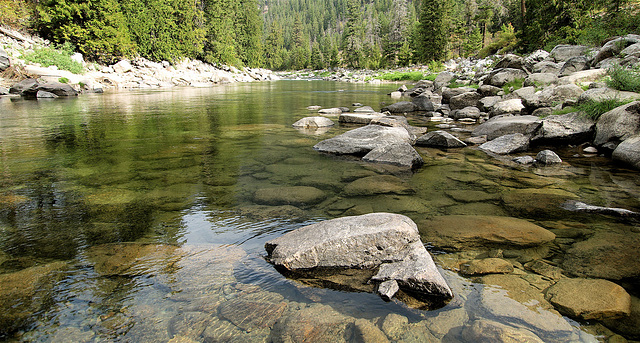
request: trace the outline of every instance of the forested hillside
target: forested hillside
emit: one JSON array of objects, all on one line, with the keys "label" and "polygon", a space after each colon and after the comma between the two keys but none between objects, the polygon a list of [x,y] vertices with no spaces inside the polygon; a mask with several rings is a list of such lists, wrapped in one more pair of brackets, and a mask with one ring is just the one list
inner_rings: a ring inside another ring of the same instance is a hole
[{"label": "forested hillside", "polygon": [[640,20],[638,13],[639,0],[316,0],[0,0],[0,24],[33,31],[57,44],[70,43],[89,60],[110,63],[124,57],[141,56],[155,61],[164,60],[174,61],[183,57],[198,58],[210,63],[269,68],[274,70],[339,67],[378,69],[438,61],[459,56],[485,55],[498,52],[517,51],[525,52],[562,43],[597,45],[609,37],[638,31]]}]

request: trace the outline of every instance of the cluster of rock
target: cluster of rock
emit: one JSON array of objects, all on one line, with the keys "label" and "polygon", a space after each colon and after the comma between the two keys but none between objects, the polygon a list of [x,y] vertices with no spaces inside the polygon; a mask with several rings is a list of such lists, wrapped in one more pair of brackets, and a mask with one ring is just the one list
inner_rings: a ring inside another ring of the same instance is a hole
[{"label": "cluster of rock", "polygon": [[[35,64],[31,64],[22,59],[23,55],[42,47],[48,46],[49,42],[37,37],[30,37],[9,29],[3,28],[0,32],[0,43],[6,50],[0,49],[0,72],[14,65],[20,70],[20,74],[24,74],[31,78],[38,79],[40,83],[53,83],[63,79],[78,91],[98,91],[114,89],[132,89],[161,88],[182,86],[199,87],[209,87],[214,84],[271,80],[280,79],[272,71],[258,68],[246,68],[238,69],[234,67],[222,65],[216,66],[197,60],[185,59],[174,64],[165,61],[158,63],[140,57],[129,60],[122,60],[110,66],[101,66],[86,63],[81,54],[77,53],[70,58],[84,65],[87,72],[81,75],[75,74],[65,70],[59,70],[56,66],[45,67]],[[0,79],[0,86],[10,87],[16,81],[12,79],[5,80]],[[0,95],[9,94],[7,89],[0,88]]]},{"label": "cluster of rock", "polygon": [[[493,70],[477,73],[474,80],[479,87],[447,88],[452,83],[468,82],[466,76],[447,71],[439,74],[434,81],[421,81],[409,90],[405,85],[390,95],[395,98],[410,97],[411,101],[401,101],[386,107],[382,110],[400,114],[417,113],[432,117],[432,120],[452,120],[464,124],[482,123],[471,132],[471,137],[465,140],[465,144],[479,144],[480,149],[493,154],[504,155],[525,151],[534,145],[591,143],[593,152],[611,153],[615,159],[640,169],[640,134],[638,102],[633,102],[603,114],[597,122],[581,113],[576,112],[560,115],[551,115],[553,111],[586,102],[613,99],[624,101],[640,100],[640,94],[613,90],[600,82],[607,74],[607,68],[615,64],[626,66],[636,66],[640,57],[640,36],[629,35],[614,39],[601,48],[595,50],[582,46],[559,45],[549,53],[540,50],[527,57],[507,55],[498,61]],[[438,147],[461,147],[461,142],[441,137],[432,144]],[[516,90],[507,87],[520,83],[525,86]],[[518,160],[519,163],[534,162],[533,158]],[[451,128],[452,124],[441,124],[442,128]]]}]

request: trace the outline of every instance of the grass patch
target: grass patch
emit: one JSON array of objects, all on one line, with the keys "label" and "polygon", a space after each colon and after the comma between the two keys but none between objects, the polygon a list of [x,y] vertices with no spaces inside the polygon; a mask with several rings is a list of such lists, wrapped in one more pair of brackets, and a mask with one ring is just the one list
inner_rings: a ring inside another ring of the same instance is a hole
[{"label": "grass patch", "polygon": [[424,73],[417,71],[414,72],[393,72],[385,73],[379,76],[380,80],[393,81],[406,81],[404,80],[419,81],[425,79]]},{"label": "grass patch", "polygon": [[570,113],[576,112],[579,110],[572,106],[568,106],[560,110],[554,110],[552,113],[552,115],[562,115]]},{"label": "grass patch", "polygon": [[606,81],[607,86],[622,91],[640,92],[640,68],[626,68],[619,65],[616,65],[608,69],[608,73],[609,77]]},{"label": "grass patch", "polygon": [[66,44],[57,49],[49,47],[39,48],[24,56],[24,60],[34,63],[38,63],[44,67],[48,67],[54,65],[61,70],[66,70],[76,74],[81,74],[84,72],[84,68],[82,64],[71,59],[71,55],[73,54],[73,49],[70,44]]},{"label": "grass patch", "polygon": [[586,115],[586,116],[596,120],[603,114],[612,110],[616,108],[628,104],[632,100],[624,101],[614,98],[612,99],[608,99],[601,101],[589,101],[578,105],[574,108]]},{"label": "grass patch", "polygon": [[510,89],[513,88],[513,92],[514,91],[522,88],[524,84],[524,79],[522,78],[518,78],[514,80],[507,83],[503,86],[503,90],[505,94],[510,94],[512,90]]},{"label": "grass patch", "polygon": [[57,80],[61,83],[69,83],[69,79],[65,77],[62,77]]}]

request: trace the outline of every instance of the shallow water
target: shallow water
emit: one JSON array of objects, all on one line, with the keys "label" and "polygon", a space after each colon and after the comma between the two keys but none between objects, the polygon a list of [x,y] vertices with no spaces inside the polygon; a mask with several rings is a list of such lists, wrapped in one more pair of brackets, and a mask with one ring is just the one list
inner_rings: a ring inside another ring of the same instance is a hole
[{"label": "shallow water", "polygon": [[[305,109],[308,105],[349,106],[356,101],[379,109],[397,85],[378,86],[314,81],[282,81],[269,83],[235,84],[203,89],[194,88],[102,94],[40,102],[0,97],[0,282],[7,291],[0,303],[5,313],[0,320],[0,338],[9,341],[74,342],[131,341],[286,341],[359,340],[383,332],[391,341],[469,341],[464,329],[485,319],[534,334],[546,341],[602,341],[617,339],[612,329],[630,339],[637,333],[595,321],[585,322],[559,316],[544,300],[543,291],[552,281],[521,266],[524,262],[541,258],[560,266],[572,245],[599,234],[638,240],[640,235],[637,224],[626,219],[566,212],[557,206],[557,194],[600,206],[640,210],[640,183],[635,172],[611,164],[607,158],[581,155],[578,147],[558,151],[566,163],[558,167],[524,169],[469,148],[449,151],[419,148],[427,164],[412,172],[388,166],[365,164],[354,158],[327,156],[312,150],[314,144],[354,127],[337,126],[325,132],[298,131],[290,126],[298,119],[315,114]],[[417,222],[448,215],[498,215],[527,219],[555,232],[557,237],[550,251],[521,253],[505,250],[503,255],[516,265],[517,288],[512,279],[466,278],[456,273],[461,261],[471,260],[484,252],[445,253],[433,248],[436,260],[457,296],[449,305],[434,311],[413,310],[400,302],[386,303],[373,294],[315,288],[283,277],[264,261],[264,242],[289,231],[324,219],[373,212],[393,212],[407,215]],[[324,192],[324,200],[266,204],[254,196],[260,189],[310,185]],[[384,190],[344,191],[355,180],[378,175],[394,175],[410,192]],[[637,275],[617,280],[631,295],[637,295]],[[425,117],[408,117],[412,125],[434,127]]]}]

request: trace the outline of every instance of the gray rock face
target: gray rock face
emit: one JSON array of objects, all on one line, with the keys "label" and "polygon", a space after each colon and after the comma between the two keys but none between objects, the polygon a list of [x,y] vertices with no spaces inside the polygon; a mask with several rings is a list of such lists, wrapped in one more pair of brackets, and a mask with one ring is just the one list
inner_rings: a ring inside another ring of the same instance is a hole
[{"label": "gray rock face", "polygon": [[576,56],[578,57],[573,57],[567,60],[563,65],[560,71],[560,76],[567,76],[575,72],[581,71],[589,68],[589,61],[587,57],[583,56]]},{"label": "gray rock face", "polygon": [[625,140],[617,146],[612,155],[612,159],[622,162],[631,166],[636,169],[640,169],[640,135],[635,135]]},{"label": "gray rock face", "polygon": [[339,123],[362,124],[367,125],[373,120],[378,119],[384,116],[383,114],[379,113],[365,113],[359,112],[361,113],[342,113],[339,117]]},{"label": "gray rock face", "polygon": [[430,132],[418,138],[415,144],[421,146],[426,146],[442,148],[455,148],[466,147],[467,145],[456,137],[449,133],[445,131],[438,130]]},{"label": "gray rock face", "polygon": [[22,94],[26,92],[34,94],[34,96],[37,91],[38,84],[37,80],[29,78],[21,81],[13,85],[10,89],[10,93],[13,94]]},{"label": "gray rock face", "polygon": [[341,135],[320,142],[313,147],[318,151],[336,154],[365,154],[378,147],[396,143],[411,143],[410,135],[406,129],[401,127],[387,127],[376,125],[368,125],[363,127],[351,130]]},{"label": "gray rock face", "polygon": [[430,97],[425,94],[421,94],[421,95],[414,97],[411,102],[416,105],[418,111],[435,111],[435,107]]},{"label": "gray rock face", "polygon": [[342,110],[339,108],[330,108],[326,109],[322,109],[318,110],[318,113],[322,114],[333,115],[338,115],[342,113]]},{"label": "gray rock face", "polygon": [[469,106],[462,109],[453,111],[451,115],[452,118],[456,120],[465,119],[479,119],[481,115],[481,112],[479,108],[471,106]]},{"label": "gray rock face", "polygon": [[265,248],[272,263],[291,271],[318,268],[380,268],[374,279],[380,282],[394,280],[403,288],[446,298],[452,298],[452,292],[438,271],[433,261],[421,242],[416,224],[406,216],[386,213],[373,213],[359,216],[346,217],[325,221],[300,228],[266,243]]},{"label": "gray rock face", "polygon": [[550,61],[541,61],[543,62],[536,63],[533,67],[532,69],[533,73],[545,73],[558,74],[562,66],[563,65]]},{"label": "gray rock face", "polygon": [[594,101],[598,102],[611,99],[615,99],[623,101],[632,101],[640,99],[640,95],[639,93],[624,91],[620,91],[606,87],[602,88],[595,88],[589,89],[580,95],[578,99],[578,103],[582,103],[590,101]]},{"label": "gray rock face", "polygon": [[620,52],[620,55],[625,56],[623,57],[633,56],[637,57],[640,56],[640,43],[636,43],[627,47]]},{"label": "gray rock face", "polygon": [[11,66],[11,62],[9,57],[7,53],[2,49],[0,49],[0,71],[4,71],[5,70]]},{"label": "gray rock face", "polygon": [[542,125],[533,140],[537,143],[581,143],[592,138],[595,131],[595,121],[592,119],[578,112],[561,115],[551,115],[542,119]]},{"label": "gray rock face", "polygon": [[317,116],[313,117],[306,117],[299,120],[292,125],[293,127],[308,128],[312,128],[329,127],[334,125],[334,123],[331,119],[324,117]]},{"label": "gray rock face", "polygon": [[57,98],[59,97],[55,94],[46,91],[39,90],[36,94],[36,98],[41,99],[53,98]]},{"label": "gray rock face", "polygon": [[628,36],[624,37],[620,37],[612,40],[603,45],[594,58],[592,63],[595,65],[604,60],[615,56],[617,55],[626,48],[634,44],[639,42],[637,36]]},{"label": "gray rock face", "polygon": [[508,134],[520,133],[524,135],[533,135],[539,128],[542,124],[542,120],[540,118],[533,116],[497,116],[480,125],[473,130],[472,136],[481,136],[486,135],[488,141]]},{"label": "gray rock face", "polygon": [[445,103],[449,103],[451,98],[462,94],[475,91],[475,89],[468,87],[448,88],[444,87],[442,91],[442,102]]},{"label": "gray rock face", "polygon": [[503,97],[497,96],[486,96],[479,101],[478,104],[479,109],[485,112],[490,112],[494,105],[501,101]]},{"label": "gray rock face", "polygon": [[584,91],[581,87],[571,83],[554,87],[548,87],[537,94],[537,97],[530,99],[525,99],[525,104],[529,107],[537,108],[542,107],[552,107],[556,105],[561,104],[568,100],[577,100]]},{"label": "gray rock face", "polygon": [[478,88],[478,92],[484,96],[487,97],[491,96],[495,96],[503,90],[501,88],[489,85],[483,85]]},{"label": "gray rock face", "polygon": [[418,110],[418,106],[411,102],[404,101],[396,103],[395,103],[385,107],[380,111],[384,112],[387,111],[391,113],[402,113],[413,112]]},{"label": "gray rock face", "polygon": [[465,93],[451,97],[449,101],[449,105],[451,110],[463,109],[463,108],[472,106],[473,107],[477,107],[480,99],[482,99],[482,95],[475,91]]},{"label": "gray rock face", "polygon": [[573,57],[577,57],[581,56],[588,50],[588,46],[574,45],[559,45],[554,47],[550,53],[550,57],[554,59],[556,63],[557,62],[564,62],[568,60]]},{"label": "gray rock face", "polygon": [[4,87],[0,86],[0,95],[6,95],[10,94],[8,89]]},{"label": "gray rock face", "polygon": [[611,151],[615,150],[619,143],[639,133],[640,133],[640,102],[636,101],[612,110],[602,115],[599,119],[596,125],[596,135],[594,140],[594,144]]},{"label": "gray rock face", "polygon": [[479,149],[488,152],[496,154],[501,155],[509,154],[517,152],[526,151],[529,146],[529,137],[525,136],[519,132],[515,134],[510,134],[502,136],[483,144],[479,146]]},{"label": "gray rock face", "polygon": [[424,161],[418,152],[408,143],[398,143],[378,147],[369,152],[363,157],[363,161],[368,162],[390,164],[403,167],[414,168],[418,167],[424,164]]},{"label": "gray rock face", "polygon": [[558,81],[558,76],[554,73],[535,73],[530,75],[525,79],[524,84],[526,86],[543,86],[555,83]]},{"label": "gray rock face", "polygon": [[535,159],[536,163],[544,165],[548,165],[562,163],[562,159],[554,152],[550,150],[544,150],[542,151],[541,151],[537,154]]},{"label": "gray rock face", "polygon": [[495,69],[489,76],[488,80],[488,84],[499,87],[501,87],[510,82],[514,81],[518,79],[523,79],[523,80],[527,77],[527,73],[525,71],[518,69],[506,68],[501,69]]},{"label": "gray rock face", "polygon": [[525,108],[522,102],[522,99],[511,99],[507,100],[498,102],[493,105],[489,114],[491,118],[492,117],[508,114],[520,115]]},{"label": "gray rock face", "polygon": [[77,96],[78,92],[74,88],[67,84],[56,82],[51,83],[47,83],[41,84],[40,83],[37,89],[39,91],[45,91],[54,94],[58,96]]},{"label": "gray rock face", "polygon": [[496,69],[500,68],[523,69],[524,65],[524,60],[522,57],[512,54],[507,54],[496,64],[494,68]]}]

